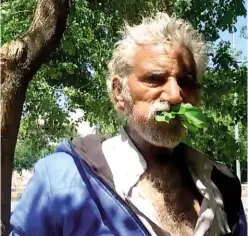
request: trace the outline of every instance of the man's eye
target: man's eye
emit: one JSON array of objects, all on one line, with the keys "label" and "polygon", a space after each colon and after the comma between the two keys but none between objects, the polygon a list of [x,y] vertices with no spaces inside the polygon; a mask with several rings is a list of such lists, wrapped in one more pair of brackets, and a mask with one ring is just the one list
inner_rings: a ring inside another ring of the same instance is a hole
[{"label": "man's eye", "polygon": [[178,83],[181,88],[186,88],[201,89],[201,85],[194,76],[190,75],[186,75],[184,76],[178,80]]},{"label": "man's eye", "polygon": [[147,76],[144,80],[146,83],[155,84],[160,84],[164,82],[164,76],[162,75],[149,75],[151,76]]}]

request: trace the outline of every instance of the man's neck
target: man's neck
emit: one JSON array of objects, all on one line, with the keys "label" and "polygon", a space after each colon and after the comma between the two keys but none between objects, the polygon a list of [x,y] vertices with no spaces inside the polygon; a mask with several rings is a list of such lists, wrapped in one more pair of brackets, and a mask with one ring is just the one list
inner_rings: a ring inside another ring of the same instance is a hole
[{"label": "man's neck", "polygon": [[129,126],[127,126],[126,125],[125,130],[129,136],[132,140],[136,147],[142,155],[146,161],[147,162],[147,166],[155,164],[153,163],[156,162],[160,162],[162,157],[164,162],[168,162],[172,161],[173,151],[173,149],[171,148],[159,147],[152,144],[143,139],[137,132],[135,129]]}]

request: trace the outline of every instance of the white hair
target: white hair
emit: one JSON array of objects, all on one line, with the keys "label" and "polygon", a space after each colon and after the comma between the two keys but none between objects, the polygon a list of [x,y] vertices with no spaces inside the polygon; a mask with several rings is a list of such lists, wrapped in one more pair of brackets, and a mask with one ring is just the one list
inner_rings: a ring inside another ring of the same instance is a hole
[{"label": "white hair", "polygon": [[190,50],[193,56],[196,66],[197,78],[200,80],[205,70],[206,59],[205,44],[201,36],[193,27],[190,23],[178,18],[169,16],[165,13],[157,13],[154,18],[143,18],[142,24],[131,27],[127,23],[122,34],[122,39],[115,44],[115,49],[111,60],[108,65],[109,75],[107,82],[108,91],[112,100],[113,100],[112,87],[112,82],[114,78],[119,77],[122,88],[126,90],[127,83],[127,79],[131,71],[133,59],[135,54],[137,45],[177,43],[185,47]]}]

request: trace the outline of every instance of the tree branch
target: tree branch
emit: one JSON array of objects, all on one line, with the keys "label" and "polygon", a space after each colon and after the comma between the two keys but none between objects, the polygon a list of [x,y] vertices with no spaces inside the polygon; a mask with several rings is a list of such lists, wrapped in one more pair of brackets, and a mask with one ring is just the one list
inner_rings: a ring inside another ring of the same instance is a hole
[{"label": "tree branch", "polygon": [[1,57],[7,60],[11,60],[12,67],[12,71],[16,70],[20,70],[25,71],[24,78],[27,75],[33,76],[51,52],[54,51],[60,40],[62,36],[66,26],[67,16],[68,15],[71,3],[71,0],[38,0],[37,5],[32,23],[28,31],[22,36],[17,38],[17,39],[4,44],[0,50]]},{"label": "tree branch", "polygon": [[70,0],[38,0],[36,9],[32,23],[28,31],[22,36],[5,44],[0,48],[1,66],[1,147],[1,184],[2,188],[1,195],[1,217],[4,227],[3,235],[9,235],[9,224],[11,193],[11,183],[14,155],[18,132],[27,89],[29,83],[37,71],[49,55],[55,50],[59,43],[66,27],[66,22],[71,4]]}]

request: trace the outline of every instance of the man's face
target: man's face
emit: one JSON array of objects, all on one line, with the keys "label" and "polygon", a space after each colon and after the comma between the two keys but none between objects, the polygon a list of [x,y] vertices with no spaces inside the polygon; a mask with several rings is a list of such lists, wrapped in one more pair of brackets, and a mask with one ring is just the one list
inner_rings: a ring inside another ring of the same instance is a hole
[{"label": "man's face", "polygon": [[157,111],[169,110],[172,105],[183,103],[190,103],[197,106],[199,98],[199,91],[196,78],[196,66],[191,52],[184,47],[177,44],[171,45],[160,45],[138,46],[134,60],[133,69],[128,79],[129,95],[130,99],[125,101],[125,110],[128,114],[128,125],[133,127],[142,138],[151,143],[157,146],[172,148],[176,146],[183,138],[185,134],[185,130],[179,119],[174,119],[168,124],[164,122],[160,123],[155,120],[155,116]]}]

